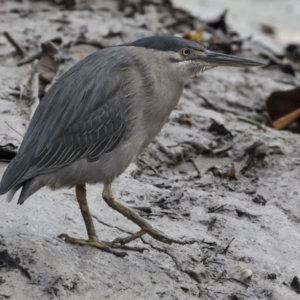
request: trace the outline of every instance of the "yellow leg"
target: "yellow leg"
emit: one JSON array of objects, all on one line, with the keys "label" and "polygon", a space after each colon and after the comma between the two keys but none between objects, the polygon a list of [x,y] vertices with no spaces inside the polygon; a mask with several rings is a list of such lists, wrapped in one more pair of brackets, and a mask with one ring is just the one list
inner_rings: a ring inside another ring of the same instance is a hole
[{"label": "yellow leg", "polygon": [[128,208],[122,204],[117,201],[114,196],[111,188],[111,184],[105,184],[104,187],[102,196],[105,201],[110,207],[119,212],[136,224],[142,229],[138,232],[125,238],[118,238],[113,241],[112,244],[117,244],[123,245],[143,236],[144,234],[148,234],[155,239],[168,244],[176,243],[181,244],[188,244],[196,241],[184,241],[172,239],[161,232],[155,229],[145,220],[137,213],[131,209]]},{"label": "yellow leg", "polygon": [[120,252],[112,249],[112,247],[125,249],[128,250],[132,250],[141,252],[146,249],[141,248],[137,248],[124,246],[115,247],[112,243],[108,242],[98,241],[93,222],[89,209],[86,196],[86,190],[85,185],[77,185],[76,188],[76,195],[79,205],[86,227],[89,239],[87,240],[79,239],[70,237],[66,234],[59,235],[60,238],[64,238],[65,241],[73,244],[84,245],[88,245],[113,254],[117,256],[122,257],[126,256],[128,254],[125,252]]}]

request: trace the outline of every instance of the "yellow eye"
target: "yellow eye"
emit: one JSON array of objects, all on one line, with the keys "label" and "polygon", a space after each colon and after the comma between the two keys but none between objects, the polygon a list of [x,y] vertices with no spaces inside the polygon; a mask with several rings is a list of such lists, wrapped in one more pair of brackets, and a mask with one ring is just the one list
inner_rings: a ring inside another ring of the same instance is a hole
[{"label": "yellow eye", "polygon": [[184,56],[188,56],[190,54],[190,50],[185,48],[186,49],[182,49],[182,55]]}]

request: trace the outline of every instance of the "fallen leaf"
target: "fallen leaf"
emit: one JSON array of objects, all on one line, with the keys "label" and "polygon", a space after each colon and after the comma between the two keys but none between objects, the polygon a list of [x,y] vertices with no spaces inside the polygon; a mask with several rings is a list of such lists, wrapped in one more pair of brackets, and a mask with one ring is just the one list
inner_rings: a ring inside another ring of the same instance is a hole
[{"label": "fallen leaf", "polygon": [[9,163],[16,155],[17,154],[16,150],[18,147],[11,143],[4,145],[0,145],[0,160],[1,162],[5,162]]},{"label": "fallen leaf", "polygon": [[203,35],[204,31],[203,29],[198,29],[196,30],[182,34],[181,37],[185,39],[190,40],[194,42],[201,43],[203,39]]},{"label": "fallen leaf", "polygon": [[291,283],[291,287],[296,291],[296,293],[300,294],[300,282],[298,277],[296,276],[295,276],[292,281]]},{"label": "fallen leaf", "polygon": [[15,268],[17,268],[22,272],[20,273],[29,279],[31,279],[31,277],[28,271],[23,268],[16,259],[15,259],[9,254],[7,250],[2,250],[4,251],[0,251],[0,267]]},{"label": "fallen leaf", "polygon": [[228,178],[230,180],[237,180],[236,176],[236,172],[234,164],[232,164],[231,168],[227,171],[224,173],[224,177]]},{"label": "fallen leaf", "polygon": [[266,99],[267,110],[272,120],[275,120],[281,117],[286,115],[291,112],[299,108],[300,108],[300,87],[294,89],[286,91],[278,91],[271,93],[271,95]]}]

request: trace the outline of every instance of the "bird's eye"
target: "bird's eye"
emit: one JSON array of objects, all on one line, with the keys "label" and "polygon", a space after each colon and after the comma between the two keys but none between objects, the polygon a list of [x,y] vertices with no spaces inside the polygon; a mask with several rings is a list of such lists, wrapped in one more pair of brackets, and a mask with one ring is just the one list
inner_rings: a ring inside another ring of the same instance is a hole
[{"label": "bird's eye", "polygon": [[183,56],[188,56],[190,54],[190,50],[185,48],[186,49],[182,49],[182,51],[181,51]]}]

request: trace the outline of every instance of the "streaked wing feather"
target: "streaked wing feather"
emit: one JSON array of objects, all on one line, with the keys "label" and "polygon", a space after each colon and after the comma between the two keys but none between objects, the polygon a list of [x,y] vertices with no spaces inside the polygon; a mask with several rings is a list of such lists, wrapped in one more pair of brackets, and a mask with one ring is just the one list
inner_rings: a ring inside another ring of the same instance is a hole
[{"label": "streaked wing feather", "polygon": [[[104,111],[104,106],[93,112],[94,118],[90,119],[83,123],[81,119],[77,122],[71,125],[59,139],[53,144],[51,146],[48,151],[37,158],[38,163],[34,165],[24,178],[26,180],[31,178],[37,174],[46,173],[65,166],[86,156],[89,162],[96,161],[100,157],[102,153],[112,151],[122,139],[125,129],[123,122],[125,116],[121,114],[116,118],[115,117],[114,108],[110,113]],[[121,101],[115,101],[115,110],[119,110],[119,105],[122,105]],[[101,118],[98,117],[98,111]],[[61,147],[62,149],[58,151]]]},{"label": "streaked wing feather", "polygon": [[130,108],[128,103],[123,95],[123,78],[122,69],[125,65],[116,67],[118,60],[108,61],[102,58],[104,49],[91,55],[76,65],[67,72],[61,78],[47,93],[35,113],[21,145],[19,152],[7,169],[1,182],[1,191],[6,191],[23,181],[36,176],[54,171],[83,157],[87,157],[89,161],[95,161],[105,152],[113,150],[122,139],[126,129],[124,125]]}]

